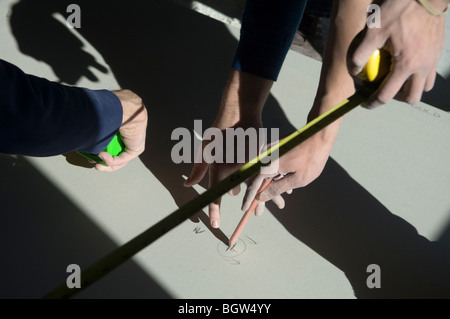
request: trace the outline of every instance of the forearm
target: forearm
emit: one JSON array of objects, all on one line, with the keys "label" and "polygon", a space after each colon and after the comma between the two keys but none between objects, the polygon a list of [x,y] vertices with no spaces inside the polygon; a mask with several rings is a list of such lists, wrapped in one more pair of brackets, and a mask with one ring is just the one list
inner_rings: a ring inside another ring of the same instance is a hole
[{"label": "forearm", "polygon": [[254,122],[255,120],[260,121],[263,107],[274,82],[271,80],[248,73],[232,70],[230,73],[229,78],[224,90],[220,109],[215,122],[214,126],[221,128],[225,128],[239,123]]},{"label": "forearm", "polygon": [[[347,55],[349,47],[355,37],[365,26],[367,14],[367,6],[373,1],[369,0],[340,0],[334,2],[330,28],[324,60],[322,67],[319,85],[314,103],[308,117],[309,121],[326,112],[338,103],[352,95],[355,91],[354,82],[347,68]],[[321,134],[323,139],[330,142],[333,142],[339,128],[342,118],[326,128]]]},{"label": "forearm", "polygon": [[242,19],[242,24],[239,43],[236,50],[229,79],[224,91],[221,107],[215,125],[220,127],[241,122],[249,122],[260,121],[262,110],[273,83],[277,78],[298,27],[306,5],[307,0],[285,0],[281,2],[277,0],[247,0]]}]

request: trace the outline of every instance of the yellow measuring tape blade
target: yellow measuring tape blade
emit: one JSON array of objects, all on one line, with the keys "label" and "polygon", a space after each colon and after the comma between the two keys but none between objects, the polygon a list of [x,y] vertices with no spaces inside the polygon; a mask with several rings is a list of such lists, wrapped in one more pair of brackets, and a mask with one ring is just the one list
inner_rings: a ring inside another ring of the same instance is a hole
[{"label": "yellow measuring tape blade", "polygon": [[265,165],[262,160],[277,150],[280,157],[345,114],[358,106],[368,98],[358,93],[337,105],[327,112],[315,119],[299,130],[293,133],[261,154],[255,159],[246,164],[229,176],[187,203],[171,214],[147,230],[115,250],[87,268],[81,274],[81,288],[70,288],[64,283],[59,286],[43,298],[69,298],[75,295],[113,270],[129,259],[140,251],[171,230],[226,193],[231,189],[238,185],[259,172],[260,168]]}]

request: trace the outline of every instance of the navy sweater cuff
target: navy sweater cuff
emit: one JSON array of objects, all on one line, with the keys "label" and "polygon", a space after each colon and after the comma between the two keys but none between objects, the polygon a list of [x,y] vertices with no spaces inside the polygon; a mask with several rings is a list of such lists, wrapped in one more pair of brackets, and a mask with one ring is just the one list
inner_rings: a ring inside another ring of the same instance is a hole
[{"label": "navy sweater cuff", "polygon": [[307,2],[306,0],[247,0],[242,18],[242,23],[239,42],[232,65],[234,70],[250,73],[265,78],[276,81],[286,56],[299,25]]},{"label": "navy sweater cuff", "polygon": [[95,90],[83,89],[91,101],[99,120],[97,128],[95,132],[87,142],[80,146],[78,150],[81,151],[93,154],[97,154],[103,151],[118,131],[122,123],[123,111],[121,103],[118,97],[110,91],[106,90]]},{"label": "navy sweater cuff", "polygon": [[121,102],[115,94],[106,90],[92,90],[68,86],[49,81],[32,75],[28,75],[15,66],[0,59],[0,153],[36,156],[49,156],[61,154],[72,151],[82,151],[95,154],[103,150],[121,126],[123,114]]}]

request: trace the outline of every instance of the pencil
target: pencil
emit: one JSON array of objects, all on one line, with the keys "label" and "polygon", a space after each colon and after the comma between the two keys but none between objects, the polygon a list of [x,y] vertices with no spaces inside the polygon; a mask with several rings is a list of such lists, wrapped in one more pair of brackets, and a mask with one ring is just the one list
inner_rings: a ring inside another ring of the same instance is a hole
[{"label": "pencil", "polygon": [[[238,239],[248,220],[253,212],[256,208],[259,202],[256,198],[254,198],[250,206],[246,212],[244,214],[232,235],[229,241],[229,246],[233,245],[237,239]],[[272,178],[266,178],[261,185],[255,197],[266,189],[272,181]]]}]

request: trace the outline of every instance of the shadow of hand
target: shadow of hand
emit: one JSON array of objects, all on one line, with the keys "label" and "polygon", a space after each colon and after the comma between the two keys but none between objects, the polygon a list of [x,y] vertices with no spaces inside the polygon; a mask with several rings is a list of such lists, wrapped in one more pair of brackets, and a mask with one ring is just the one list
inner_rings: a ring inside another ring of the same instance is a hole
[{"label": "shadow of hand", "polygon": [[80,78],[84,76],[95,83],[99,80],[90,69],[92,67],[104,73],[108,71],[106,67],[97,62],[93,56],[87,52],[83,50],[83,43],[74,35],[70,31],[65,25],[51,15],[58,13],[65,16],[66,4],[64,0],[58,3],[52,1],[40,2],[26,0],[20,2],[13,6],[10,21],[11,29],[18,43],[19,48],[21,52],[44,62],[51,66],[55,74],[59,77],[60,81],[72,85],[76,84]]}]

